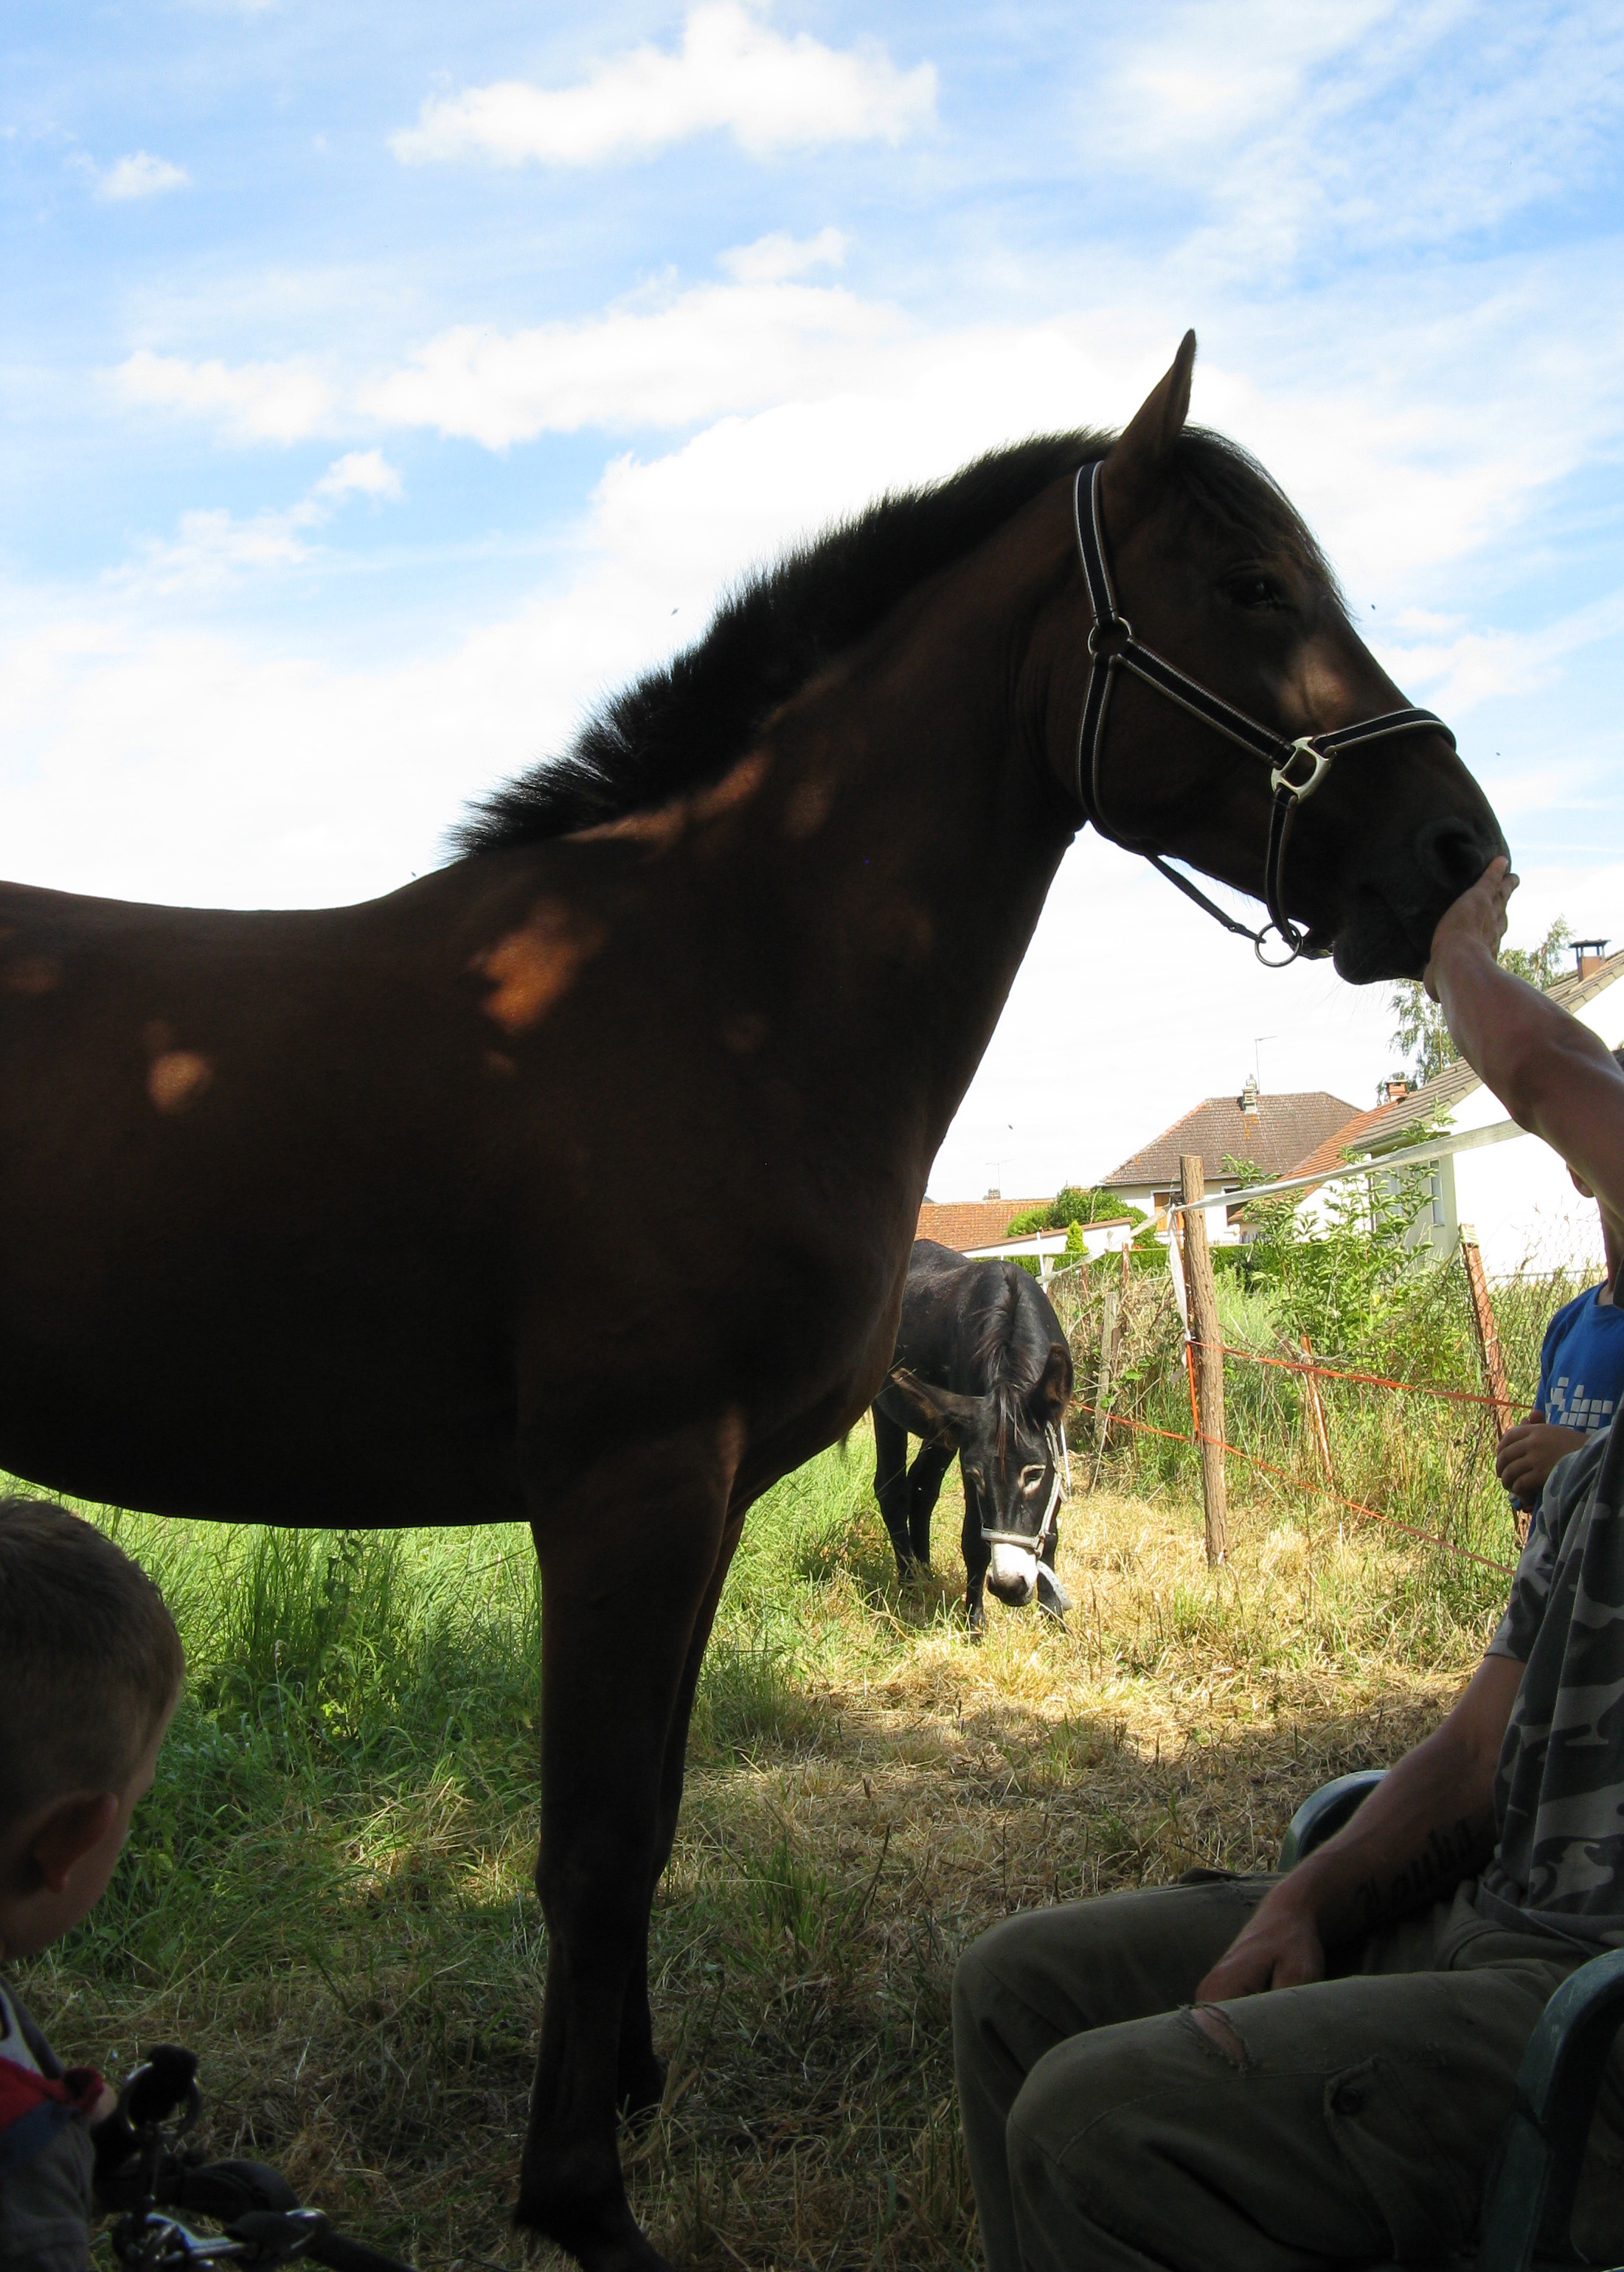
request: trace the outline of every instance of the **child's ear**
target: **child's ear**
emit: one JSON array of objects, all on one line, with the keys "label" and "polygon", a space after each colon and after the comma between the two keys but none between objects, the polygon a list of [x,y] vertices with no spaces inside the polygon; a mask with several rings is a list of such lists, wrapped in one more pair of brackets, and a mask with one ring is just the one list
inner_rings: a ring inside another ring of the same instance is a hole
[{"label": "child's ear", "polygon": [[64,1891],[77,1865],[105,1839],[117,1818],[121,1800],[116,1791],[76,1794],[55,1803],[28,1841],[27,1854],[45,1886],[56,1895]]}]

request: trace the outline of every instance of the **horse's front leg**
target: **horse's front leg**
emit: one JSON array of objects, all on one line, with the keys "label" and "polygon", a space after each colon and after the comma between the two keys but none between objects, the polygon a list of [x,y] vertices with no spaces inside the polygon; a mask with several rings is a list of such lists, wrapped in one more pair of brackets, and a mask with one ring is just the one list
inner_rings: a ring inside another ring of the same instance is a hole
[{"label": "horse's front leg", "polygon": [[982,1534],[982,1511],[974,1488],[965,1477],[963,1525],[962,1534],[962,1550],[967,1573],[966,1610],[969,1629],[973,1636],[979,1637],[984,1627],[984,1582],[992,1560],[992,1551]]},{"label": "horse's front leg", "polygon": [[539,1504],[533,1523],[543,1580],[543,1820],[536,1881],[550,1937],[542,2034],[520,2176],[517,2220],[562,2245],[591,2272],[656,2272],[662,2261],[637,2227],[625,2200],[616,2137],[628,1996],[633,2044],[647,2050],[646,1933],[662,1836],[662,1800],[669,1741],[689,1667],[695,1632],[715,1581],[742,1430],[727,1421],[613,1455],[565,1494]]},{"label": "horse's front leg", "polygon": [[954,1447],[925,1442],[916,1457],[909,1476],[909,1536],[912,1554],[917,1563],[929,1569],[932,1516],[945,1477],[956,1454]]},{"label": "horse's front leg", "polygon": [[[720,1596],[744,1523],[744,1508],[731,1512],[710,1581],[698,1612],[666,1742],[656,1820],[655,1846],[649,1891],[650,1902],[670,1858],[680,1810],[688,1733],[697,1683]],[[647,1984],[647,1932],[628,1983],[622,2010],[617,2071],[617,2100],[624,2112],[634,2114],[658,2104],[663,2094],[666,2064],[655,2051]]]}]

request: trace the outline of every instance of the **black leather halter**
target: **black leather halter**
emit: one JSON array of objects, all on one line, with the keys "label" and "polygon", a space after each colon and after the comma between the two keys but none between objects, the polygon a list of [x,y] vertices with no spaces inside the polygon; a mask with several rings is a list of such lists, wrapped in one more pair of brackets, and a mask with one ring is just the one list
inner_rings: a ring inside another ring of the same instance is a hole
[{"label": "black leather halter", "polygon": [[[1094,617],[1087,643],[1091,666],[1080,726],[1075,786],[1076,801],[1098,833],[1141,856],[1227,930],[1253,942],[1260,960],[1279,968],[1302,955],[1321,956],[1329,948],[1311,948],[1285,910],[1282,881],[1285,851],[1296,811],[1317,789],[1336,755],[1367,743],[1419,729],[1441,734],[1455,747],[1455,736],[1436,714],[1410,706],[1321,733],[1287,739],[1233,707],[1140,641],[1116,604],[1105,546],[1102,513],[1103,460],[1080,467],[1074,488],[1074,514],[1079,550]],[[1272,800],[1262,892],[1270,922],[1254,932],[1220,908],[1159,854],[1117,835],[1102,818],[1101,766],[1111,691],[1118,669],[1126,669],[1270,766]],[[1270,958],[1262,952],[1271,930],[1288,951],[1282,958]]]}]

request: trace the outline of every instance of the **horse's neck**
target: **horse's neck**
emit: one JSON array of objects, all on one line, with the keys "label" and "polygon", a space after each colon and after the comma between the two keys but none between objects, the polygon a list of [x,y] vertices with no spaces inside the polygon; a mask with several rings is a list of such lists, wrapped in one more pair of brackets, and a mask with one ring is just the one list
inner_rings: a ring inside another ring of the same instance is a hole
[{"label": "horse's neck", "polygon": [[988,1043],[1074,826],[1053,782],[1045,779],[1039,736],[1044,702],[1041,629],[1066,579],[1066,556],[1040,519],[1037,535],[1017,530],[946,580],[845,669],[793,703],[771,736],[772,803],[784,840],[773,862],[789,909],[805,909],[827,998],[810,1007],[842,1052],[868,1058],[876,1094],[888,1090],[922,1108],[939,1141]]}]

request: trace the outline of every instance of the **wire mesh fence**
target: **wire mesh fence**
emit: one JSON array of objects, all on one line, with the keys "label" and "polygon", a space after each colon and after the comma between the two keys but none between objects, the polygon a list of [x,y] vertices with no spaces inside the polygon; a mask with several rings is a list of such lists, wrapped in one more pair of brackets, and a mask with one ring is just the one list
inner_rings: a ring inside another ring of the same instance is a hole
[{"label": "wire mesh fence", "polygon": [[[1418,1275],[1350,1348],[1317,1348],[1285,1292],[1247,1283],[1239,1256],[1231,1253],[1217,1274],[1225,1379],[1224,1441],[1231,1503],[1239,1520],[1298,1522],[1318,1535],[1358,1524],[1448,1566],[1474,1591],[1501,1589],[1519,1551],[1518,1517],[1493,1470],[1501,1418],[1483,1378],[1466,1275],[1458,1258]],[[1166,1271],[1137,1256],[1131,1269],[1112,1259],[1056,1273],[1047,1287],[1069,1337],[1078,1376],[1070,1435],[1089,1481],[1142,1497],[1200,1493],[1197,1425],[1185,1331]],[[1552,1313],[1595,1275],[1580,1259],[1496,1282],[1492,1293],[1506,1379],[1518,1419],[1530,1411],[1537,1386],[1540,1342]]]}]

